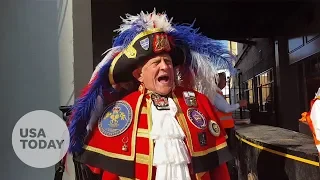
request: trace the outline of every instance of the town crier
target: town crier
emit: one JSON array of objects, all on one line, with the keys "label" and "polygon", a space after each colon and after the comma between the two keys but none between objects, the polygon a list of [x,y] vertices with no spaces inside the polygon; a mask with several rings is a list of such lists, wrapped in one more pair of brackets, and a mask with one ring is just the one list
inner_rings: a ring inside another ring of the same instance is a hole
[{"label": "town crier", "polygon": [[[197,32],[193,25],[173,25],[167,15],[154,12],[150,13],[141,13],[135,16],[127,15],[122,24],[118,30],[119,34],[114,40],[113,46],[108,52],[105,57],[97,67],[88,85],[76,102],[72,110],[72,114],[68,123],[71,139],[71,143],[69,152],[75,154],[74,159],[88,168],[95,177],[104,180],[133,179],[146,180],[229,180],[230,178],[226,164],[232,158],[225,139],[226,135],[219,119],[215,113],[214,108],[206,96],[192,89],[183,88],[178,86],[179,79],[175,71],[178,66],[204,74],[208,82],[215,83],[214,79],[217,72],[204,70],[231,67],[233,58],[220,42],[209,38]],[[111,101],[107,99],[113,96],[107,93],[117,86],[122,87],[127,84],[131,85],[127,92]],[[133,87],[139,87],[134,90],[129,90]]]}]

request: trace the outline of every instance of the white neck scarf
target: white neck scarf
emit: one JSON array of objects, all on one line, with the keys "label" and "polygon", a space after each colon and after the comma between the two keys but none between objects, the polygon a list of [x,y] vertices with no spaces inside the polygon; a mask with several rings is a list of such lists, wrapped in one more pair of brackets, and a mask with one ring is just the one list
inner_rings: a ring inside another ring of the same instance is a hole
[{"label": "white neck scarf", "polygon": [[177,112],[177,108],[175,103],[172,98],[168,98],[170,110],[157,110],[157,109],[152,102],[152,119],[153,123],[151,132],[150,133],[150,137],[154,140],[155,144],[154,153],[153,165],[157,167],[156,180],[191,180],[190,176],[188,166],[190,159],[187,148],[184,142],[185,135],[183,131],[175,117]]}]

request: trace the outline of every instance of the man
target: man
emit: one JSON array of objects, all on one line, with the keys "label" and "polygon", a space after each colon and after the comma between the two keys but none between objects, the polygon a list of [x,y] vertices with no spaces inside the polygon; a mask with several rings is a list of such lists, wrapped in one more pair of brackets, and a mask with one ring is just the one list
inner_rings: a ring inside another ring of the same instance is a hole
[{"label": "man", "polygon": [[[69,126],[71,141],[70,152],[78,154],[75,159],[89,168],[92,174],[96,174],[95,178],[99,178],[103,180],[130,179],[151,180],[149,179],[164,180],[230,180],[226,164],[232,157],[226,144],[225,133],[215,113],[214,108],[206,96],[193,90],[179,87],[175,84],[176,78],[174,71],[175,67],[192,65],[198,68],[203,64],[224,64],[230,66],[232,60],[225,57],[228,51],[222,48],[219,43],[196,32],[191,26],[183,25],[172,25],[166,14],[158,14],[154,11],[150,14],[142,12],[136,16],[129,16],[123,20],[124,24],[120,26],[119,35],[115,40],[112,50],[106,55],[110,60],[104,61],[94,73],[94,76],[74,107]],[[135,79],[141,84],[137,90],[109,104],[103,104],[103,91],[117,84],[134,81]],[[214,72],[207,75],[209,79]],[[110,57],[110,53],[115,55]]]},{"label": "man", "polygon": [[234,120],[232,116],[232,112],[241,107],[246,107],[247,105],[247,100],[240,100],[239,103],[233,104],[230,105],[226,100],[222,92],[222,89],[224,89],[226,85],[226,74],[223,72],[222,72],[218,74],[219,78],[218,79],[218,86],[217,93],[214,99],[213,98],[213,103],[217,109],[217,113],[220,119],[221,123],[223,127],[227,132],[231,130],[230,129],[234,128]]},{"label": "man", "polygon": [[[213,99],[213,104],[214,104],[216,108],[216,112],[219,118],[223,128],[224,128],[228,137],[227,141],[230,149],[233,154],[235,154],[235,149],[233,145],[234,144],[232,140],[233,140],[234,126],[235,122],[232,116],[232,112],[241,107],[246,107],[247,105],[247,101],[245,100],[240,100],[239,103],[233,104],[229,104],[226,100],[224,96],[223,97],[222,89],[224,89],[226,85],[226,74],[223,72],[219,73],[218,74],[218,86],[217,93]],[[237,175],[236,171],[235,162],[231,160],[228,164],[229,171],[232,175],[231,177],[236,179]]]},{"label": "man", "polygon": [[315,98],[311,100],[310,105],[310,110],[311,111],[302,113],[302,118],[299,120],[309,125],[311,131],[313,135],[314,141],[319,154],[319,159],[320,157],[320,87],[315,95]]},{"label": "man", "polygon": [[313,131],[315,143],[320,156],[320,87],[317,92],[315,98],[312,100],[311,105],[310,119],[311,119],[313,126]]}]

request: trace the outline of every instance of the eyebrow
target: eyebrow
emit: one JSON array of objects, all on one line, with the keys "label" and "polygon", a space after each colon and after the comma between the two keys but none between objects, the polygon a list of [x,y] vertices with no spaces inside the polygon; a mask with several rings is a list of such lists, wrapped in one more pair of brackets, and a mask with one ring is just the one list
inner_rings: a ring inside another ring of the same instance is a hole
[{"label": "eyebrow", "polygon": [[[152,62],[150,63],[155,63],[161,61],[161,57],[165,60],[164,61],[168,62],[169,60],[172,64],[172,60],[170,56],[161,56],[162,57],[159,56]],[[146,64],[147,63],[151,61],[146,60]]]},{"label": "eyebrow", "polygon": [[[172,64],[172,59],[165,57],[162,59],[166,62],[171,62]],[[158,59],[157,59],[153,62],[151,63],[157,63],[161,62],[161,58],[160,58]]]}]

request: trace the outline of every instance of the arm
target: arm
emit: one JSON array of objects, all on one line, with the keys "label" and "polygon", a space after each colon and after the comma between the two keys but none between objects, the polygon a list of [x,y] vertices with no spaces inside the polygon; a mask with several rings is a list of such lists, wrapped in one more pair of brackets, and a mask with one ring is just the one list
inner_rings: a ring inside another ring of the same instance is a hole
[{"label": "arm", "polygon": [[223,112],[227,113],[232,112],[239,108],[240,107],[239,103],[230,105],[220,94],[216,94],[215,99],[214,97],[214,101],[213,103],[217,109]]}]

